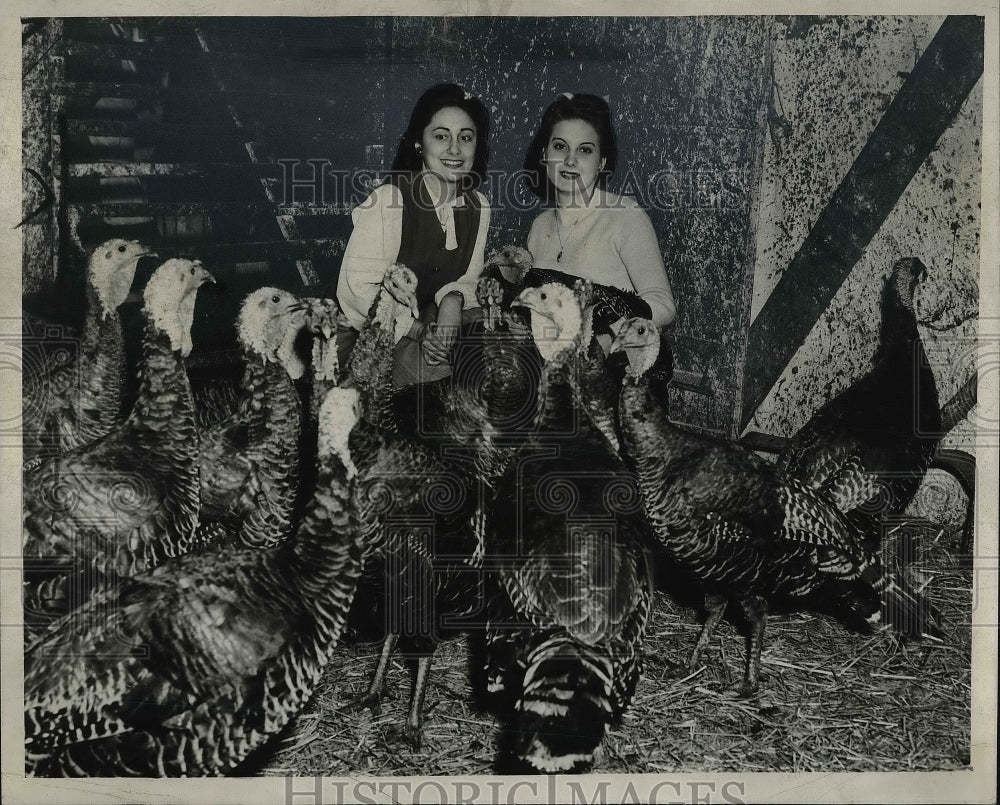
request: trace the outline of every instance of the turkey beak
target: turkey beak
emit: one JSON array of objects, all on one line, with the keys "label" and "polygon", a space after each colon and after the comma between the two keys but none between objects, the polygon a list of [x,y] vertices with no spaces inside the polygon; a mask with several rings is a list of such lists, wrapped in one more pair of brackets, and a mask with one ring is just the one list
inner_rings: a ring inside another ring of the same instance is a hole
[{"label": "turkey beak", "polygon": [[535,288],[528,288],[521,292],[511,303],[511,307],[520,307],[535,312],[539,311],[538,303],[539,301],[538,290]]},{"label": "turkey beak", "polygon": [[215,277],[202,266],[201,263],[196,261],[194,264],[195,268],[196,287],[199,287],[207,282],[217,285]]},{"label": "turkey beak", "polygon": [[626,328],[623,326],[613,340],[609,349],[609,354],[621,351],[624,351],[625,347],[626,347],[624,339]]},{"label": "turkey beak", "polygon": [[[609,354],[619,351],[624,351],[630,348],[644,348],[650,345],[648,328],[656,330],[651,321],[640,319],[630,319],[623,324],[614,338],[609,350]],[[641,334],[632,328],[633,322],[638,327],[643,327],[646,331]]]},{"label": "turkey beak", "polygon": [[304,302],[306,309],[306,325],[312,334],[318,334],[329,340],[336,331],[336,321],[339,314],[339,308],[333,300],[321,298],[310,298]]},{"label": "turkey beak", "polygon": [[289,305],[286,309],[285,313],[290,316],[292,321],[299,327],[304,326],[308,315],[309,307],[308,303],[302,300],[299,300]]},{"label": "turkey beak", "polygon": [[629,348],[633,348],[643,346],[642,342],[638,341],[631,337],[632,331],[627,325],[623,325],[613,340],[609,350],[609,354],[621,351],[625,351]]}]

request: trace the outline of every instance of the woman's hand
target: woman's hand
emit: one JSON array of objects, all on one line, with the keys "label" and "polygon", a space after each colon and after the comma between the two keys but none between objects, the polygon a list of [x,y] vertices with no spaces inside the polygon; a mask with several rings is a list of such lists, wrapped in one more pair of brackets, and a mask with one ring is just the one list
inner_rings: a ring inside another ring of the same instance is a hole
[{"label": "woman's hand", "polygon": [[428,325],[418,319],[414,319],[406,335],[413,340],[420,343],[428,332]]},{"label": "woman's hand", "polygon": [[461,321],[463,300],[460,294],[454,293],[448,293],[441,301],[438,311],[437,321],[429,326],[421,342],[421,348],[424,354],[425,361],[432,366],[447,363],[451,349],[458,335],[458,331]]}]

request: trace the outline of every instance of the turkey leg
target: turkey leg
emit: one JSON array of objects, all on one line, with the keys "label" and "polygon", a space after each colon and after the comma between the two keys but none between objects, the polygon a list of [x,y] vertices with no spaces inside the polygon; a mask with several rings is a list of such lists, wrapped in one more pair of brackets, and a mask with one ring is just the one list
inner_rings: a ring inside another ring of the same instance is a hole
[{"label": "turkey leg", "polygon": [[390,633],[386,637],[382,647],[381,654],[372,679],[365,693],[353,699],[347,706],[347,711],[355,711],[370,707],[373,714],[378,715],[381,709],[380,704],[385,693],[387,675],[391,659],[399,639],[399,633]]},{"label": "turkey leg", "polygon": [[767,602],[759,596],[754,596],[741,602],[747,617],[751,625],[751,631],[748,649],[746,670],[743,682],[739,690],[740,695],[749,696],[758,690],[760,678],[760,662],[763,643],[763,638],[767,617]]},{"label": "turkey leg", "polygon": [[700,660],[703,653],[708,646],[715,629],[724,614],[727,604],[726,596],[714,593],[706,593],[704,597],[704,605],[707,615],[706,619],[688,664],[689,671],[695,671],[700,665]]}]

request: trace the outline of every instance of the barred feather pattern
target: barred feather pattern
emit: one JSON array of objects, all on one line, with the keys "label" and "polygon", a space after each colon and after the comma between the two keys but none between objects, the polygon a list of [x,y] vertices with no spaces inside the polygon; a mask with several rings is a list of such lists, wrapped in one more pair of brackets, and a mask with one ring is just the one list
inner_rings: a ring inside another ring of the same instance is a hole
[{"label": "barred feather pattern", "polygon": [[340,636],[355,591],[362,560],[361,538],[343,465],[321,468],[318,490],[297,533],[288,542],[268,550],[231,548],[179,557],[95,596],[83,609],[53,624],[25,655],[25,694],[26,772],[36,776],[197,776],[226,774],[284,726],[307,703]]},{"label": "barred feather pattern", "polygon": [[847,389],[824,404],[796,434],[778,461],[782,468],[827,495],[876,546],[880,543],[882,521],[905,511],[912,500],[932,460],[942,433],[941,413],[934,374],[925,355],[913,307],[913,292],[926,270],[918,259],[900,259],[887,281],[883,292],[880,342],[872,369]]},{"label": "barred feather pattern", "polygon": [[[622,372],[614,372],[606,359],[602,348],[596,339],[587,338],[584,353],[581,357],[580,372],[580,381],[576,387],[578,391],[578,403],[583,409],[608,442],[615,454],[620,455],[617,418],[617,399],[622,379]],[[590,330],[591,308],[585,314],[585,334]]]},{"label": "barred feather pattern", "polygon": [[[199,444],[189,383],[180,354],[171,349],[169,337],[147,325],[140,390],[135,406],[124,423],[98,441],[55,458],[24,476],[23,554],[26,560],[41,560],[52,564],[69,563],[86,586],[103,584],[110,576],[130,576],[187,552],[193,544],[199,520]],[[44,571],[37,577],[26,571],[26,603],[37,602],[35,585],[53,575]],[[64,578],[72,571],[59,567],[54,574]]]},{"label": "barred feather pattern", "polygon": [[395,429],[395,421],[392,409],[392,356],[395,343],[391,316],[387,315],[393,303],[389,293],[381,287],[373,303],[371,312],[355,343],[348,362],[347,373],[349,380],[361,393],[365,411],[365,421],[387,433]]},{"label": "barred feather pattern", "polygon": [[518,755],[535,769],[546,772],[568,771],[589,765],[603,739],[606,725],[618,720],[631,701],[640,671],[640,652],[651,603],[651,584],[644,549],[646,526],[634,480],[583,412],[574,406],[576,370],[571,353],[547,364],[539,396],[538,432],[528,440],[498,486],[495,508],[488,531],[486,567],[497,568],[496,592],[490,597],[486,639],[488,688],[495,693],[506,691],[516,698],[515,710]]},{"label": "barred feather pattern", "polygon": [[281,365],[248,351],[243,379],[245,393],[237,411],[221,423],[201,433],[200,471],[201,515],[202,522],[221,521],[248,546],[269,547],[284,539],[290,531],[299,475],[299,439],[302,417],[301,403],[293,381]]},{"label": "barred feather pattern", "polygon": [[234,380],[214,378],[209,382],[201,383],[192,387],[193,398],[195,404],[196,422],[200,430],[210,429],[233,415],[239,408],[243,395],[243,387]]},{"label": "barred feather pattern", "polygon": [[742,602],[759,595],[766,600],[782,599],[811,604],[830,602],[838,613],[854,621],[874,623],[885,617],[891,625],[915,627],[917,609],[928,610],[896,574],[886,572],[879,558],[842,514],[812,489],[739,446],[722,443],[676,428],[651,399],[644,384],[630,379],[622,389],[621,414],[624,448],[635,470],[650,523],[663,545],[710,588]]},{"label": "barred feather pattern", "polygon": [[440,630],[440,618],[466,614],[476,603],[480,573],[471,571],[471,559],[477,550],[477,520],[480,498],[475,474],[466,466],[441,459],[433,445],[413,440],[387,439],[374,432],[359,434],[357,429],[351,452],[361,457],[354,502],[364,535],[367,583],[384,595],[388,630],[412,641],[416,650],[432,652]]},{"label": "barred feather pattern", "polygon": [[34,467],[41,461],[93,442],[107,434],[121,422],[122,401],[125,385],[125,350],[120,316],[117,311],[105,311],[95,291],[88,287],[88,310],[81,335],[78,355],[69,361],[58,361],[50,357],[38,373],[25,373],[22,386],[22,405],[23,459],[27,467]]},{"label": "barred feather pattern", "polygon": [[[441,440],[423,440],[382,432],[366,422],[352,433],[351,451],[356,457],[359,473],[354,500],[364,544],[363,603],[375,595],[376,611],[382,616],[387,638],[383,650],[391,654],[397,644],[420,656],[421,669],[411,694],[410,709],[404,730],[410,742],[419,745],[422,725],[422,709],[430,672],[430,662],[439,641],[459,625],[457,620],[480,609],[482,569],[475,562],[483,539],[478,524],[480,504],[479,483],[470,464],[457,464],[440,454]],[[365,693],[355,704],[373,704],[384,693],[386,664],[380,663]],[[362,615],[370,627],[372,610],[366,607]]]},{"label": "barred feather pattern", "polygon": [[[547,545],[531,551],[530,556],[499,571],[503,591],[491,600],[486,634],[488,687],[494,694],[507,690],[517,697],[515,708],[519,755],[536,769],[547,772],[569,771],[592,761],[607,724],[617,722],[632,700],[641,668],[640,651],[652,600],[645,557],[635,544],[614,540],[608,534],[590,535],[591,545],[583,547],[586,537],[577,533],[569,544]],[[619,566],[609,569],[608,564],[616,560]]]}]

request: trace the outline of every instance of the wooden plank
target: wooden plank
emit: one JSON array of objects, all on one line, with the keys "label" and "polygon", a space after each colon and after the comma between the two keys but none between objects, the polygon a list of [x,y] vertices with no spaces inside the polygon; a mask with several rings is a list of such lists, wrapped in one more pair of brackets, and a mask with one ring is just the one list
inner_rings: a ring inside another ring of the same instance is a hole
[{"label": "wooden plank", "polygon": [[744,427],[821,315],[945,130],[949,127],[983,71],[984,21],[982,17],[948,16],[916,64],[852,166],[830,200],[750,328],[741,419]]},{"label": "wooden plank", "polygon": [[269,215],[273,213],[272,205],[263,198],[259,200],[219,201],[164,201],[160,202],[146,201],[141,202],[127,201],[120,203],[109,202],[71,203],[67,205],[82,217],[114,217],[169,216],[226,214],[242,211],[248,215],[255,214]]},{"label": "wooden plank", "polygon": [[149,61],[151,45],[147,42],[138,42],[121,39],[112,39],[104,42],[80,40],[66,40],[61,46],[60,50],[65,55],[92,57],[105,60],[112,59]]},{"label": "wooden plank", "polygon": [[740,445],[751,450],[777,455],[784,451],[790,440],[784,437],[779,436],[756,431],[749,431],[739,441]]},{"label": "wooden plank", "polygon": [[[73,163],[67,166],[67,177],[71,179],[87,177],[100,177],[104,178],[117,177],[174,176],[197,175],[203,173],[206,167],[206,163],[108,162]],[[249,163],[209,163],[208,168],[231,168],[246,171],[252,170],[255,166]]]}]

